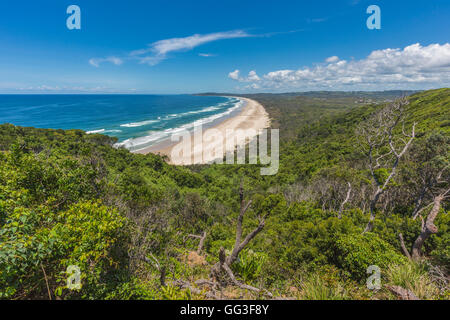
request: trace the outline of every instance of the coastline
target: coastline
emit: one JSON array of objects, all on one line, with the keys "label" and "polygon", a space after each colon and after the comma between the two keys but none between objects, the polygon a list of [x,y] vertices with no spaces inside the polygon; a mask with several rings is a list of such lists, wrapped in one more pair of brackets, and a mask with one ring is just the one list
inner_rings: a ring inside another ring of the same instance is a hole
[{"label": "coastline", "polygon": [[[210,151],[218,148],[222,148],[222,158],[227,152],[234,151],[236,144],[228,145],[224,142],[228,139],[233,138],[230,134],[230,131],[243,130],[249,130],[257,133],[259,130],[270,127],[270,120],[268,114],[262,105],[256,101],[248,98],[238,97],[234,97],[246,101],[239,114],[225,119],[219,123],[204,130],[203,134],[203,138],[198,141],[194,140],[191,144],[191,154],[192,164],[203,164],[210,163],[221,156],[214,156]],[[173,149],[182,147],[183,141],[179,142],[172,142],[170,138],[155,145],[134,152],[134,153],[145,154],[152,153],[168,156],[168,163],[179,165],[186,164],[178,160],[172,161],[171,157]],[[221,133],[223,139],[207,139],[208,133],[212,132],[211,129]],[[252,139],[258,135],[252,134],[247,137]]]}]

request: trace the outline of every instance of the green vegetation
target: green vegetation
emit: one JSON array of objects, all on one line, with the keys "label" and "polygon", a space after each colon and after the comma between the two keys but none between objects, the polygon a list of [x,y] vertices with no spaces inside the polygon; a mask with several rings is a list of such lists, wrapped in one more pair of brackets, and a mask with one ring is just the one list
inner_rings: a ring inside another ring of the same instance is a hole
[{"label": "green vegetation", "polygon": [[[258,218],[265,217],[263,228],[248,244],[231,266],[237,282],[268,291],[275,296],[303,299],[393,299],[397,297],[383,286],[378,292],[366,289],[367,267],[371,264],[381,268],[382,283],[401,287],[424,299],[449,299],[448,274],[450,266],[450,220],[446,195],[439,203],[436,218],[424,226],[437,228],[437,232],[428,235],[420,249],[420,259],[409,260],[401,249],[400,233],[409,252],[422,230],[420,217],[413,219],[415,212],[426,221],[435,207],[432,202],[448,188],[450,140],[450,88],[414,93],[405,109],[404,131],[409,132],[413,123],[417,122],[415,138],[400,162],[393,178],[376,204],[376,214],[372,231],[364,233],[375,188],[358,128],[367,123],[372,115],[386,106],[394,93],[363,96],[359,93],[328,96],[324,93],[247,96],[262,103],[272,118],[274,128],[280,128],[280,170],[275,176],[260,176],[258,165],[200,165],[181,167],[169,165],[160,156],[133,154],[124,149],[112,148],[116,139],[101,135],[88,135],[79,130],[53,130],[17,127],[9,124],[0,125],[0,299],[197,299],[210,298],[208,287],[195,281],[209,278],[212,266],[218,262],[221,247],[229,257],[235,243],[237,218],[241,207],[238,190],[242,181],[246,200],[253,200],[243,219],[243,238],[261,224]],[[254,291],[229,281],[220,288],[225,298],[267,298],[263,291]],[[67,289],[68,268],[73,264],[81,270],[81,289]],[[387,159],[385,165],[374,173],[377,180],[384,181],[392,171]],[[199,237],[206,231],[203,246],[199,247]],[[400,136],[403,128],[399,125],[393,132]],[[382,103],[367,104],[369,98]],[[379,149],[384,152],[388,146],[382,144]]]}]

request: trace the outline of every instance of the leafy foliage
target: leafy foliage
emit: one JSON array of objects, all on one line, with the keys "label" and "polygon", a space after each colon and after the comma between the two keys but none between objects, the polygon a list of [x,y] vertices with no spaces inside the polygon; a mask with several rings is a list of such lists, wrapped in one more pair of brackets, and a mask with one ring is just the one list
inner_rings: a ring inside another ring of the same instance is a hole
[{"label": "leafy foliage", "polygon": [[[0,298],[17,299],[50,298],[76,299],[200,299],[205,297],[178,285],[172,280],[208,278],[211,265],[217,262],[219,248],[231,250],[234,244],[236,218],[239,212],[238,185],[242,181],[248,199],[253,200],[243,225],[245,235],[259,224],[257,217],[268,215],[264,229],[241,253],[232,267],[238,278],[254,286],[263,287],[280,295],[306,299],[365,299],[375,295],[365,288],[366,267],[378,264],[385,281],[408,288],[420,296],[429,299],[438,297],[431,280],[424,270],[411,266],[401,254],[398,232],[403,234],[406,245],[409,249],[421,230],[421,220],[412,218],[423,184],[449,163],[449,146],[450,88],[416,93],[409,97],[407,125],[417,121],[417,136],[395,178],[380,201],[381,214],[376,219],[372,233],[360,234],[367,221],[368,200],[373,192],[370,175],[355,136],[357,126],[399,93],[316,93],[248,96],[261,102],[271,116],[273,127],[281,129],[279,174],[272,176],[259,176],[259,165],[200,165],[181,167],[168,165],[161,156],[133,154],[126,150],[113,148],[114,138],[96,134],[89,135],[79,130],[55,130],[17,127],[9,124],[0,125]],[[423,250],[428,260],[446,270],[450,264],[450,246],[448,202],[444,202],[435,223],[439,231],[428,239]],[[69,265],[79,266],[81,273],[81,290],[71,290],[66,287]],[[197,250],[198,238],[205,230],[207,234],[199,262],[191,265],[186,260],[187,253]],[[434,184],[422,199],[421,214],[425,217],[428,203],[437,189],[446,185]],[[338,211],[348,191],[348,182],[351,186],[350,199],[343,209],[342,219],[338,219]],[[227,297],[255,298],[247,293],[231,294]],[[166,269],[166,286],[161,285],[161,269]],[[382,181],[389,172],[381,171],[376,174]]]}]

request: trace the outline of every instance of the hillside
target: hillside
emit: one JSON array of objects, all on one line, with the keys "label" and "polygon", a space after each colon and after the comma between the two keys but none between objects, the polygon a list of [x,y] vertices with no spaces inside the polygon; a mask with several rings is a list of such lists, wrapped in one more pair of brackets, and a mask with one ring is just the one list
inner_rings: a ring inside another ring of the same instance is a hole
[{"label": "hillside", "polygon": [[[394,146],[400,149],[416,122],[413,141],[400,159],[392,177],[394,159],[392,153],[380,158],[380,166],[371,172],[364,133],[373,131],[378,116],[386,115],[395,118],[397,109],[390,113],[389,102],[403,93],[397,92],[376,96],[377,103],[354,99],[362,93],[349,96],[320,94],[248,95],[263,104],[272,119],[273,128],[280,128],[280,170],[275,176],[259,176],[259,165],[208,165],[180,167],[168,165],[160,156],[133,154],[126,150],[113,148],[116,139],[101,135],[88,135],[79,130],[53,130],[18,127],[6,124],[0,126],[0,298],[27,299],[39,298],[90,299],[270,298],[275,297],[302,299],[397,299],[396,294],[386,286],[376,292],[366,287],[367,267],[376,264],[381,270],[383,285],[398,286],[409,290],[422,299],[449,299],[447,276],[450,266],[450,221],[446,195],[441,199],[434,222],[438,232],[428,235],[420,251],[420,260],[406,257],[422,230],[420,219],[412,216],[418,212],[426,221],[436,206],[436,198],[448,189],[450,138],[450,88],[413,93],[401,111],[401,119],[393,125],[391,132]],[[81,271],[81,289],[66,289],[67,267],[76,265]],[[255,233],[232,260],[239,225],[242,220],[242,241],[250,233]],[[218,263],[220,254],[230,258],[230,269],[235,279]],[[389,146],[385,140],[376,143],[377,156],[388,154]],[[371,231],[363,233],[371,211],[376,214]],[[372,204],[378,183],[386,184],[376,203]],[[403,252],[399,234],[403,237],[408,253]],[[210,275],[216,275],[217,284],[212,285]]]}]

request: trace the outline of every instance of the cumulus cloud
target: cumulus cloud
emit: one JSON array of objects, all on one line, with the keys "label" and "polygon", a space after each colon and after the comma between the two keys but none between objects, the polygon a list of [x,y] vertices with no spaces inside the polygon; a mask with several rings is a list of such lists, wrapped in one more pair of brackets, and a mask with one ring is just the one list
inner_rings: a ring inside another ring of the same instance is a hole
[{"label": "cumulus cloud", "polygon": [[332,57],[328,57],[325,61],[329,63],[340,61],[338,60],[340,59],[336,56],[330,56]]},{"label": "cumulus cloud", "polygon": [[240,72],[239,70],[235,70],[235,71],[229,73],[228,76],[229,78],[242,82],[252,82],[259,81],[261,80],[254,70],[250,71],[247,76],[248,77],[240,77]]},{"label": "cumulus cloud", "polygon": [[235,71],[229,73],[228,76],[230,78],[234,80],[238,80],[240,79],[239,77],[240,71],[236,69]]},{"label": "cumulus cloud", "polygon": [[325,63],[319,64],[312,67],[307,67],[296,70],[279,70],[266,73],[262,77],[258,77],[254,71],[250,72],[248,77],[239,77],[239,72],[230,78],[242,82],[252,82],[263,88],[270,89],[300,89],[304,90],[325,89],[349,89],[349,87],[361,89],[368,89],[397,88],[403,86],[414,88],[437,86],[448,86],[450,82],[450,44],[432,44],[424,47],[418,43],[402,48],[377,50],[370,53],[366,58],[359,60],[341,60],[336,56],[328,57]]},{"label": "cumulus cloud", "polygon": [[259,77],[254,70],[253,70],[249,72],[247,79],[247,81],[260,81],[260,78]]},{"label": "cumulus cloud", "polygon": [[101,63],[106,62],[107,62],[111,63],[115,65],[120,65],[124,62],[123,61],[121,58],[115,57],[108,57],[106,58],[93,58],[89,60],[89,62],[92,66],[97,67],[99,67]]}]

